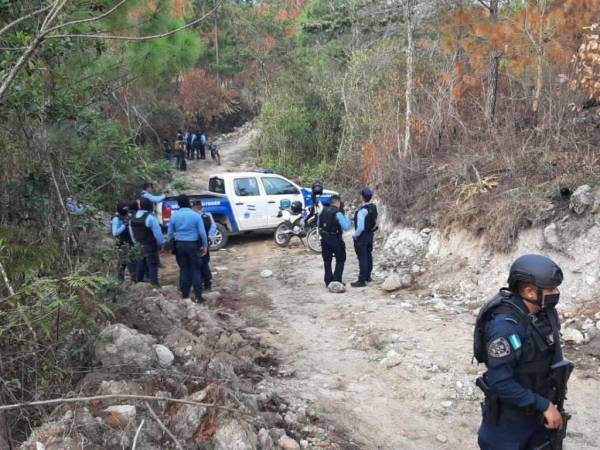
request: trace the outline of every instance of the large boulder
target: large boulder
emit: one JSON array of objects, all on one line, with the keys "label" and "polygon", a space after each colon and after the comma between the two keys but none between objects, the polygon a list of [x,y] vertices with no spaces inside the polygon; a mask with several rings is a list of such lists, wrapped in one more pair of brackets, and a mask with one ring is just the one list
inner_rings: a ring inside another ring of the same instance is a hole
[{"label": "large boulder", "polygon": [[106,368],[132,367],[142,369],[152,368],[157,362],[157,356],[152,346],[157,342],[152,336],[141,334],[135,330],[133,330],[122,324],[115,324],[107,327],[100,334],[96,342],[95,349],[95,358]]},{"label": "large boulder", "polygon": [[571,197],[570,204],[570,209],[577,214],[581,215],[586,212],[586,210],[592,206],[594,202],[594,197],[592,192],[592,188],[588,185],[583,185],[578,188],[574,192]]}]

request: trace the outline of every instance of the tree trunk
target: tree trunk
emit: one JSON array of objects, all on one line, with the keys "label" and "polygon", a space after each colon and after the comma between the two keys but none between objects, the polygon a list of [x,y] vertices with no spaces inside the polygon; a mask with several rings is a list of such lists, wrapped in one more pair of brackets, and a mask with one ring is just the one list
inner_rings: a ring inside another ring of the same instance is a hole
[{"label": "tree trunk", "polygon": [[534,94],[532,109],[534,115],[534,119],[537,123],[537,116],[539,109],[540,102],[543,85],[543,70],[544,48],[544,19],[546,7],[546,0],[538,0],[538,12],[540,19],[537,41],[535,44],[536,50],[536,72]]},{"label": "tree trunk", "polygon": [[413,106],[414,72],[415,49],[414,36],[415,25],[414,10],[414,0],[405,0],[404,5],[404,10],[407,34],[406,69],[405,124],[404,144],[403,149],[402,156],[406,158],[411,152],[411,124],[413,112],[412,110]]},{"label": "tree trunk", "polygon": [[[494,120],[497,100],[497,94],[499,71],[499,65],[501,56],[501,52],[496,49],[491,49],[489,56],[487,72],[486,76],[487,80],[485,106],[485,117],[489,124],[493,124]],[[499,0],[491,0],[489,8],[490,14],[490,19],[493,23],[498,21],[499,7]]]}]

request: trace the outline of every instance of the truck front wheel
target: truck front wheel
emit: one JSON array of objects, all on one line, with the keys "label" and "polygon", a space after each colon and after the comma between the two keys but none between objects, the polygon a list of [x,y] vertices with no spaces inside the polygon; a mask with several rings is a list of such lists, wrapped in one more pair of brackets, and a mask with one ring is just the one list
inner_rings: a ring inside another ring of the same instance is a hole
[{"label": "truck front wheel", "polygon": [[214,237],[212,238],[210,246],[210,251],[215,251],[219,250],[223,248],[227,245],[229,237],[228,231],[226,227],[220,223],[216,223],[216,232]]}]

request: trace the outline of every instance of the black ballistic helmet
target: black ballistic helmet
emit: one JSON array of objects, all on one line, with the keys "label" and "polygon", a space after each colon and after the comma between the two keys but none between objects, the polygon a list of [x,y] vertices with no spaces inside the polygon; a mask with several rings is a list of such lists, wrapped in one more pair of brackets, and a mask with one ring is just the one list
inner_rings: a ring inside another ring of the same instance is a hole
[{"label": "black ballistic helmet", "polygon": [[299,214],[302,212],[303,208],[303,206],[301,202],[299,201],[293,201],[291,205],[291,210],[293,214]]},{"label": "black ballistic helmet", "polygon": [[312,188],[312,194],[315,195],[322,195],[323,193],[323,187],[321,183],[322,182],[316,181],[318,182],[313,183]]},{"label": "black ballistic helmet", "polygon": [[508,284],[510,289],[516,288],[517,283],[522,282],[534,285],[539,288],[544,288],[553,289],[559,286],[563,280],[563,273],[559,266],[552,260],[542,255],[524,255],[515,260],[510,269]]}]

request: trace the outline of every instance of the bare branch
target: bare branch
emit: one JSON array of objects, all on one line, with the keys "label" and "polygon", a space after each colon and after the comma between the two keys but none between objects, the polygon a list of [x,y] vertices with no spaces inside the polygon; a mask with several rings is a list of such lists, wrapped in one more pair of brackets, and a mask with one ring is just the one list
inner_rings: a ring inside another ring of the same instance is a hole
[{"label": "bare branch", "polygon": [[55,31],[65,27],[102,20],[110,15],[120,7],[125,4],[129,0],[122,0],[112,8],[106,12],[98,16],[93,17],[79,20],[76,20],[57,25],[47,30],[49,32]]},{"label": "bare branch", "polygon": [[1,29],[0,30],[0,35],[4,34],[6,32],[15,26],[24,21],[34,17],[47,11],[51,8],[50,7],[46,7],[35,11],[31,13],[21,17],[8,24]]},{"label": "bare branch", "polygon": [[127,399],[153,401],[161,401],[213,408],[228,410],[234,412],[241,412],[236,408],[230,408],[212,403],[204,403],[181,399],[177,399],[166,397],[159,397],[142,395],[122,394],[113,394],[109,395],[103,395],[87,397],[63,398],[39,401],[18,403],[17,404],[5,405],[0,406],[0,411],[19,409],[27,407],[50,405],[69,403],[85,403],[98,400],[110,400]]},{"label": "bare branch", "polygon": [[213,9],[201,17],[196,19],[173,30],[155,35],[141,36],[125,36],[103,35],[75,34],[66,34],[50,35],[46,38],[77,38],[86,39],[109,40],[134,41],[136,42],[145,41],[166,37],[193,26],[204,20],[214,13],[220,6],[218,3]]},{"label": "bare branch", "polygon": [[136,450],[138,438],[142,428],[145,422],[145,418],[144,420],[143,418],[135,434],[132,446],[132,450]]},{"label": "bare branch", "polygon": [[144,402],[144,404],[149,413],[159,426],[171,439],[177,448],[179,450],[185,450],[181,444],[173,434],[163,423],[159,418],[152,408],[148,402]]}]

